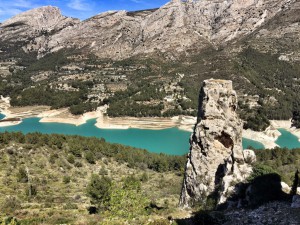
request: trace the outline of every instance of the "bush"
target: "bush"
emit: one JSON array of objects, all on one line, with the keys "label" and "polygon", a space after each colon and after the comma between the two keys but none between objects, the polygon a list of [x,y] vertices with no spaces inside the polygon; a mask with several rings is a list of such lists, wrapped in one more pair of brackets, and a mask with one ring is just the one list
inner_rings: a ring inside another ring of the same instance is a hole
[{"label": "bush", "polygon": [[123,185],[120,187],[116,185],[111,193],[109,204],[109,211],[113,217],[117,217],[121,218],[130,219],[128,220],[135,218],[140,217],[147,214],[147,207],[150,203],[150,201],[140,189],[140,182],[132,176],[125,179]]},{"label": "bush", "polygon": [[12,214],[13,213],[17,210],[21,208],[21,204],[19,200],[15,197],[13,196],[9,196],[2,202],[1,206],[1,210],[2,209],[4,213],[8,214]]},{"label": "bush", "polygon": [[71,177],[69,176],[64,176],[63,179],[63,183],[67,184],[70,183],[71,179]]},{"label": "bush", "polygon": [[85,154],[85,156],[86,160],[91,164],[95,164],[95,157],[93,153],[89,151]]},{"label": "bush", "polygon": [[275,173],[277,172],[272,168],[268,166],[260,164],[257,165],[254,166],[256,167],[254,167],[252,172],[248,179],[249,182],[253,181],[255,178],[260,177],[264,175]]},{"label": "bush", "polygon": [[25,192],[26,196],[30,197],[38,195],[37,194],[37,190],[36,186],[32,185],[30,185],[30,186],[26,188]]},{"label": "bush", "polygon": [[69,154],[67,157],[67,161],[72,164],[76,163],[75,162],[75,157],[73,155]]},{"label": "bush", "polygon": [[28,181],[28,177],[26,169],[24,167],[20,167],[18,172],[17,175],[17,181],[23,183],[27,183]]},{"label": "bush", "polygon": [[49,160],[50,163],[53,164],[55,163],[56,159],[60,158],[58,156],[58,154],[54,153],[56,154],[51,154]]}]

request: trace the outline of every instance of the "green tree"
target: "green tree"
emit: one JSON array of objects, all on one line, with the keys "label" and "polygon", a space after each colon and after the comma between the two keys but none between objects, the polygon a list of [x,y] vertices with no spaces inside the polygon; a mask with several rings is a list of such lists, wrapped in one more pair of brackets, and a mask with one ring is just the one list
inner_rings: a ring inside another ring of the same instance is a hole
[{"label": "green tree", "polygon": [[108,202],[110,199],[110,195],[112,184],[112,182],[110,178],[104,176],[100,177],[100,176],[96,174],[92,174],[91,178],[86,190],[88,195],[91,199],[91,203],[96,205],[101,208],[101,207],[105,207]]}]

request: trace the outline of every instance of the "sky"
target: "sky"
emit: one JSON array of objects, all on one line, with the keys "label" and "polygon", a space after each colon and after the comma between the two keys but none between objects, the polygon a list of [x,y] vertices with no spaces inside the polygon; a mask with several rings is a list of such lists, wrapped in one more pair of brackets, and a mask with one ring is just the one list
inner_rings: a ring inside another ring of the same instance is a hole
[{"label": "sky", "polygon": [[63,15],[78,18],[82,20],[86,19],[99,13],[104,12],[110,10],[122,10],[133,11],[137,10],[146,9],[156,8],[162,6],[170,0],[0,0],[0,23],[11,17],[22,12],[35,8],[48,5],[56,6],[60,8]]}]

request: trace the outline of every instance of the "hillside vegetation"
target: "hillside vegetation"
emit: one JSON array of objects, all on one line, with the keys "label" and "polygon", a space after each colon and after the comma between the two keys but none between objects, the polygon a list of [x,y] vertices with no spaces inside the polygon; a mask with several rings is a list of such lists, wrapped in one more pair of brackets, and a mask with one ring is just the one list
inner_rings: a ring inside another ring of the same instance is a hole
[{"label": "hillside vegetation", "polygon": [[11,216],[17,217],[20,224],[124,224],[124,221],[132,221],[131,224],[151,224],[147,218],[157,219],[164,218],[177,212],[178,197],[180,192],[185,156],[169,156],[161,154],[153,154],[146,151],[109,143],[95,138],[85,138],[74,136],[31,134],[24,135],[20,133],[1,133],[0,138],[1,143],[0,158],[0,217]]},{"label": "hillside vegetation", "polygon": [[[185,57],[172,61],[168,61],[158,56],[151,58],[132,58],[120,61],[101,60],[92,55],[85,59],[80,61],[70,58],[75,50],[62,50],[37,61],[33,58],[25,59],[30,62],[25,63],[23,58],[19,59],[19,65],[27,65],[22,69],[13,69],[11,75],[0,79],[0,94],[4,96],[11,96],[11,106],[49,105],[53,108],[69,107],[72,114],[80,114],[94,110],[99,106],[106,104],[110,106],[107,112],[110,117],[127,116],[141,117],[154,116],[196,115],[198,104],[198,95],[200,86],[203,80],[212,78],[228,79],[233,80],[233,85],[239,96],[239,113],[241,118],[246,121],[245,128],[250,128],[254,130],[264,130],[269,124],[270,119],[288,120],[298,113],[300,103],[297,94],[300,88],[300,65],[291,62],[279,60],[279,55],[268,52],[263,53],[253,48],[244,42],[244,47],[241,52],[228,55],[228,49],[218,49],[209,48],[191,57]],[[79,68],[69,71],[63,67],[75,66]]]},{"label": "hillside vegetation", "polygon": [[[102,139],[60,135],[50,135],[35,133],[24,135],[20,133],[0,133],[0,140],[1,145],[0,154],[0,202],[1,206],[0,217],[9,220],[9,216],[15,217],[20,224],[124,224],[126,220],[133,224],[169,224],[168,219],[185,217],[188,213],[177,208],[183,177],[183,171],[186,160],[184,156],[172,156],[150,153],[144,150],[107,143]],[[252,179],[260,175],[270,173],[278,173],[283,181],[291,185],[294,178],[295,169],[300,167],[300,150],[273,149],[256,151],[258,159]],[[208,205],[200,206],[200,209],[210,209],[211,205],[208,201]]]}]

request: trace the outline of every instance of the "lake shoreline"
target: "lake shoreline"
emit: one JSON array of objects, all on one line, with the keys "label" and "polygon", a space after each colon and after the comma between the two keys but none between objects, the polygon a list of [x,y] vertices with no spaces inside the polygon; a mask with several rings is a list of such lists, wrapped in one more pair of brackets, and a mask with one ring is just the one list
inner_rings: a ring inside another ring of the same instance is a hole
[{"label": "lake shoreline", "polygon": [[[165,118],[159,117],[118,117],[112,118],[105,115],[107,107],[106,106],[98,107],[96,111],[84,113],[83,115],[72,115],[67,108],[57,109],[53,109],[51,110],[49,106],[42,106],[20,107],[11,107],[9,102],[9,98],[3,98],[2,96],[0,104],[0,112],[8,118],[17,118],[24,119],[29,118],[36,117],[40,118],[40,123],[59,123],[70,124],[78,126],[84,124],[91,119],[97,119],[95,126],[101,129],[127,129],[131,128],[144,129],[158,130],[171,128],[176,127],[181,130],[192,132],[194,125],[196,122],[196,118],[189,116],[178,116]],[[0,127],[16,125],[22,122],[21,121],[17,123],[15,122],[6,122],[0,123]]]},{"label": "lake shoreline", "polygon": [[[156,117],[144,117],[140,118],[136,117],[118,117],[112,118],[105,115],[107,107],[99,107],[96,111],[84,113],[83,115],[76,116],[71,114],[67,108],[51,110],[49,106],[18,107],[11,107],[8,99],[1,98],[0,109],[2,114],[6,115],[6,118],[20,118],[22,119],[36,117],[40,118],[40,123],[58,123],[71,124],[77,126],[84,124],[91,119],[96,119],[95,127],[102,129],[127,129],[134,128],[138,129],[161,130],[175,127],[181,130],[189,132],[193,132],[193,128],[196,122],[196,117],[186,116],[178,116],[166,118]],[[275,142],[281,134],[277,129],[281,128],[285,129],[300,139],[300,129],[292,128],[290,120],[270,120],[271,124],[265,131],[259,132],[251,130],[243,130],[243,137],[249,139],[259,142],[266,148],[274,148],[279,146]],[[22,123],[22,121],[7,121],[0,123],[0,127],[13,126]]]}]

